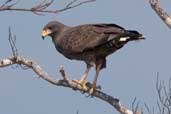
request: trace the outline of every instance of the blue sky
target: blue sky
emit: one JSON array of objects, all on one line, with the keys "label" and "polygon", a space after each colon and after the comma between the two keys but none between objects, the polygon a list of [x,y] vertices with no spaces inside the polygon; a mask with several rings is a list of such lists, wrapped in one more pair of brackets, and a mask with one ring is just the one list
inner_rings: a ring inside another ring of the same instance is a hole
[{"label": "blue sky", "polygon": [[[0,59],[12,56],[8,40],[8,27],[11,26],[13,32],[17,37],[17,45],[19,54],[40,64],[49,74],[54,76],[57,78],[62,78],[58,72],[59,66],[63,65],[68,73],[70,79],[79,79],[85,69],[85,63],[78,61],[72,61],[65,58],[56,51],[50,39],[42,40],[41,37],[41,31],[44,25],[50,21],[57,20],[71,26],[88,23],[116,23],[128,29],[137,30],[146,36],[146,40],[137,42],[131,42],[117,52],[107,58],[107,69],[103,70],[100,74],[98,82],[102,87],[103,91],[111,95],[120,99],[123,104],[130,108],[133,100],[135,97],[143,103],[145,102],[151,106],[151,107],[156,106],[157,96],[155,85],[158,71],[160,74],[160,79],[163,80],[168,81],[171,74],[171,60],[170,62],[171,54],[170,50],[171,48],[171,32],[150,7],[148,0],[97,0],[96,2],[87,4],[55,15],[53,14],[47,14],[44,16],[38,16],[28,12],[8,12],[10,11],[0,12],[0,31],[1,35],[0,50]],[[86,98],[83,94],[71,90],[67,88],[59,87],[54,86],[43,80],[38,78],[36,74],[31,70],[23,70],[19,68],[15,69],[9,67],[0,69],[0,113],[3,114],[52,114],[56,113],[71,114],[75,114],[78,109],[80,114],[95,113],[117,113],[111,106],[104,102],[95,98]],[[51,8],[54,9],[62,8],[70,0],[60,0],[55,2]],[[28,7],[39,2],[36,0],[31,1],[22,1],[17,7]],[[161,3],[169,13],[171,11],[171,7],[169,5],[171,1],[161,1]],[[88,80],[92,81],[94,74],[93,70],[89,75]]]}]

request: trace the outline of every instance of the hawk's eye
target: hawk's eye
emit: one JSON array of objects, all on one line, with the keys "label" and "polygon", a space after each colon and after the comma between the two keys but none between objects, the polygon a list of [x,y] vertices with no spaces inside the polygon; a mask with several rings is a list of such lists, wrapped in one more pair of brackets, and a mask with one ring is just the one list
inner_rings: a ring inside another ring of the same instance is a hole
[{"label": "hawk's eye", "polygon": [[47,28],[50,30],[52,30],[52,27]]}]

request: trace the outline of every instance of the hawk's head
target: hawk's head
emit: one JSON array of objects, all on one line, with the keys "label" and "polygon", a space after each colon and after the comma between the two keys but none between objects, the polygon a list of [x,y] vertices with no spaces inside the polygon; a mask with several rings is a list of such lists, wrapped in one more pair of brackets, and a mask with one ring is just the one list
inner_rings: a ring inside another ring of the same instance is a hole
[{"label": "hawk's head", "polygon": [[66,26],[61,23],[57,21],[52,21],[50,22],[46,25],[44,27],[41,34],[42,34],[42,39],[43,39],[47,36],[51,36],[53,38],[57,38],[57,37],[62,31]]}]

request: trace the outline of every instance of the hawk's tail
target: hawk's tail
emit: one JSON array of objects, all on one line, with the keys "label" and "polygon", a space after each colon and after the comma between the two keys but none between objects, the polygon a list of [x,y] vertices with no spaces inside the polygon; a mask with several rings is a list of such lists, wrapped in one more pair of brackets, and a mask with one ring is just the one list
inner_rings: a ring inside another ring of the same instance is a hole
[{"label": "hawk's tail", "polygon": [[114,51],[121,48],[122,47],[128,42],[131,41],[136,41],[140,40],[145,39],[143,35],[136,31],[132,30],[126,30],[125,32],[117,36],[115,36],[112,38],[107,42],[101,45],[97,46],[97,48],[102,49],[112,50]]}]

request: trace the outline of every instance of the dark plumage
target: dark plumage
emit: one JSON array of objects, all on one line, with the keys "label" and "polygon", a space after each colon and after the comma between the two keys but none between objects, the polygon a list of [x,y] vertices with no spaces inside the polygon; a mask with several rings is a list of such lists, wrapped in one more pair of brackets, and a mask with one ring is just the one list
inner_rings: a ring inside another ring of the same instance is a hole
[{"label": "dark plumage", "polygon": [[51,36],[54,44],[57,50],[67,58],[70,59],[81,60],[85,62],[87,66],[87,68],[82,77],[81,80],[77,81],[77,80],[74,81],[82,86],[83,90],[87,90],[86,85],[85,86],[87,76],[89,71],[90,71],[91,67],[95,65],[96,71],[95,77],[91,88],[89,91],[89,94],[92,94],[96,84],[99,73],[100,70],[106,67],[106,57],[119,49],[124,46],[127,42],[137,40],[144,39],[143,35],[136,31],[128,30],[126,30],[118,25],[114,24],[88,24],[71,27],[65,25],[61,23],[56,21],[51,21],[53,22],[49,22],[43,29],[42,34],[43,39],[46,36]]}]

